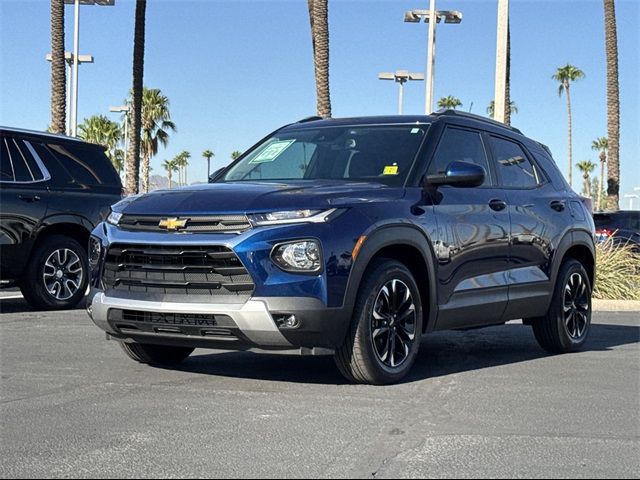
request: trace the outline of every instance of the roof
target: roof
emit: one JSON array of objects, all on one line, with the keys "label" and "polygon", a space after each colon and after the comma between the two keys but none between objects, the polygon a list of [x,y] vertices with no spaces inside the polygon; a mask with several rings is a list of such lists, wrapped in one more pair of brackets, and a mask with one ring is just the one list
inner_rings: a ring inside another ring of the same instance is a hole
[{"label": "roof", "polygon": [[439,119],[448,117],[452,118],[475,121],[497,128],[506,129],[515,133],[522,134],[520,130],[483,116],[473,114],[449,109],[449,110],[442,109],[429,115],[402,115],[370,116],[339,118],[330,118],[310,117],[303,119],[298,122],[288,125],[284,129],[312,128],[334,126],[365,125],[413,124],[418,124],[431,123]]},{"label": "roof", "polygon": [[5,132],[21,134],[27,136],[33,136],[49,138],[66,141],[85,142],[78,138],[67,136],[65,135],[46,132],[19,128],[2,126],[0,124],[0,132]]}]

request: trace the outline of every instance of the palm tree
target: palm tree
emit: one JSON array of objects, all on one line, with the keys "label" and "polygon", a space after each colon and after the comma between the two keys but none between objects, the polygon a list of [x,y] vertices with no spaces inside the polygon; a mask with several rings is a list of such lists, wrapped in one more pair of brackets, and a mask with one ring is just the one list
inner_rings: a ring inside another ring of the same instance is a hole
[{"label": "palm tree", "polygon": [[152,157],[157,154],[159,145],[166,147],[169,139],[169,131],[176,131],[175,125],[171,120],[169,108],[169,99],[158,89],[153,89],[143,88],[141,118],[142,122],[141,129],[141,138],[140,143],[142,159],[142,184],[143,192],[147,193],[149,189],[149,180],[150,162]]},{"label": "palm tree", "polygon": [[602,192],[604,187],[603,184],[605,164],[606,163],[608,146],[608,139],[605,137],[601,137],[592,142],[592,149],[600,152],[600,158],[601,170],[599,180],[599,186],[597,192],[598,193],[597,200],[597,209],[602,211]]},{"label": "palm tree", "polygon": [[119,174],[122,170],[122,152],[117,147],[122,137],[122,131],[119,124],[109,119],[103,115],[95,115],[84,120],[82,124],[78,126],[78,133],[79,137],[88,142],[104,145],[107,149],[106,153]]},{"label": "palm tree", "polygon": [[189,163],[188,160],[191,156],[188,151],[183,151],[174,157],[175,164],[178,168],[179,178],[179,183],[186,185],[187,183],[187,174],[186,170]]},{"label": "palm tree", "polygon": [[133,63],[133,84],[131,94],[130,113],[130,136],[126,162],[127,176],[126,174],[127,181],[126,190],[128,194],[138,193],[139,187],[140,161],[141,132],[142,124],[142,107],[143,85],[144,61],[145,26],[146,0],[136,0]]},{"label": "palm tree", "polygon": [[438,102],[438,108],[452,109],[456,110],[455,109],[463,105],[461,101],[456,97],[450,95],[446,97],[442,97]]},{"label": "palm tree", "polygon": [[620,120],[618,61],[617,31],[614,0],[604,0],[605,38],[607,65],[607,119],[608,129],[607,133],[608,139],[608,176],[607,183],[608,209],[615,211],[619,209],[619,142]]},{"label": "palm tree", "polygon": [[568,176],[569,184],[572,185],[572,119],[571,106],[570,87],[571,83],[576,81],[585,77],[585,74],[578,68],[569,64],[568,64],[563,67],[559,67],[552,78],[560,83],[558,90],[558,95],[562,96],[562,92],[566,92],[567,101],[568,123]]},{"label": "palm tree", "polygon": [[[515,102],[513,101],[509,101],[509,109],[507,109],[509,113],[509,123],[504,123],[510,125],[510,115],[513,114],[518,113],[518,108]],[[486,110],[488,115],[492,118],[494,117],[495,107],[495,102],[496,101],[492,100]]]},{"label": "palm tree", "polygon": [[172,174],[178,170],[177,164],[176,166],[175,160],[165,160],[162,165],[163,167],[166,171],[168,176],[169,184],[169,189],[173,188],[172,187]]},{"label": "palm tree", "polygon": [[576,165],[583,175],[583,182],[584,180],[583,189],[583,194],[587,197],[591,197],[591,186],[590,175],[596,167],[596,164],[590,161],[582,161],[576,164]]},{"label": "palm tree", "polygon": [[238,159],[242,154],[242,152],[238,151],[233,151],[231,154],[231,159],[234,161]]},{"label": "palm tree", "polygon": [[506,71],[505,94],[505,102],[504,123],[507,125],[511,125],[511,112],[517,113],[517,107],[515,111],[512,108],[512,103],[510,99],[510,46],[510,25],[509,18],[507,18],[507,43],[506,66]]},{"label": "palm tree", "polygon": [[308,0],[308,4],[314,61],[317,102],[317,115],[326,118],[331,117],[331,106],[329,84],[329,39],[328,16],[328,0]]},{"label": "palm tree", "polygon": [[211,173],[210,170],[210,162],[211,158],[215,156],[215,155],[212,151],[207,149],[202,154],[202,155],[207,161],[207,181]]},{"label": "palm tree", "polygon": [[64,134],[66,130],[66,76],[64,30],[64,0],[51,0],[51,79],[51,128],[54,133]]}]

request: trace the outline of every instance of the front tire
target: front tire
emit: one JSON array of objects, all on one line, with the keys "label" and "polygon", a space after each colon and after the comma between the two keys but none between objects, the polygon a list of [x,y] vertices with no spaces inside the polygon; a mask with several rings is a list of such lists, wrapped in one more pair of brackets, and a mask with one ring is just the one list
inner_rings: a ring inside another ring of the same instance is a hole
[{"label": "front tire", "polygon": [[62,235],[53,235],[43,239],[34,251],[22,278],[20,288],[25,300],[34,307],[49,310],[73,309],[83,299],[87,289],[88,281],[88,266],[86,249],[77,241],[73,238]]},{"label": "front tire", "polygon": [[166,365],[168,366],[180,364],[193,353],[194,348],[165,346],[161,345],[155,345],[135,343],[123,343],[119,343],[126,355],[137,362],[152,365]]},{"label": "front tire", "polygon": [[586,341],[590,330],[591,320],[591,304],[592,286],[588,275],[583,265],[575,259],[568,259],[562,265],[558,275],[550,308],[546,316],[531,321],[534,334],[540,346],[545,350],[553,354],[574,352],[582,347]]},{"label": "front tire", "polygon": [[419,351],[423,320],[422,306],[419,289],[409,269],[402,263],[389,259],[378,259],[367,269],[361,284],[353,314],[351,327],[343,346],[337,350],[335,357],[336,365],[345,378],[352,382],[379,385],[383,385],[397,383],[409,373]]}]

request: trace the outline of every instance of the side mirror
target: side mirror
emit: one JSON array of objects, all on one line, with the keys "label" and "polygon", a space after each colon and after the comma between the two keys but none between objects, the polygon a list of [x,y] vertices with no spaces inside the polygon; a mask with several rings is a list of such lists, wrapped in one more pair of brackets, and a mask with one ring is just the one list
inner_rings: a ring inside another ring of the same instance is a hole
[{"label": "side mirror", "polygon": [[481,166],[473,163],[454,161],[448,165],[445,174],[429,175],[426,179],[426,184],[430,186],[435,186],[448,185],[458,187],[476,187],[483,184],[486,176],[485,169]]},{"label": "side mirror", "polygon": [[225,169],[226,168],[220,168],[212,173],[209,177],[208,179],[208,183],[214,183],[220,175]]}]

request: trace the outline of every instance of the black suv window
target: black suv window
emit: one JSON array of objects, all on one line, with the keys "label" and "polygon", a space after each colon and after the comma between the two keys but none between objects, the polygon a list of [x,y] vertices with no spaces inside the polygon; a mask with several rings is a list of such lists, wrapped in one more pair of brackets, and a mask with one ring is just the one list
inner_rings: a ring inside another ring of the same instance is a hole
[{"label": "black suv window", "polygon": [[531,188],[536,186],[541,183],[540,173],[528,158],[523,149],[517,143],[500,138],[491,136],[490,139],[496,162],[496,168],[501,181],[502,186],[508,188]]},{"label": "black suv window", "polygon": [[48,144],[47,146],[50,151],[75,180],[80,184],[89,185],[114,184],[120,184],[119,176],[104,153],[99,147],[95,147],[82,145],[65,145]]},{"label": "black suv window", "polygon": [[26,183],[43,180],[44,176],[42,172],[26,146],[20,141],[9,137],[5,137],[0,141],[1,147],[1,171],[2,181],[17,182],[22,182]]},{"label": "black suv window", "polygon": [[485,181],[482,186],[491,185],[491,173],[489,169],[485,150],[480,133],[472,131],[448,127],[445,131],[440,141],[435,154],[428,171],[428,175],[436,175],[445,173],[448,165],[452,162],[457,161],[472,163],[482,166],[486,173]]}]

